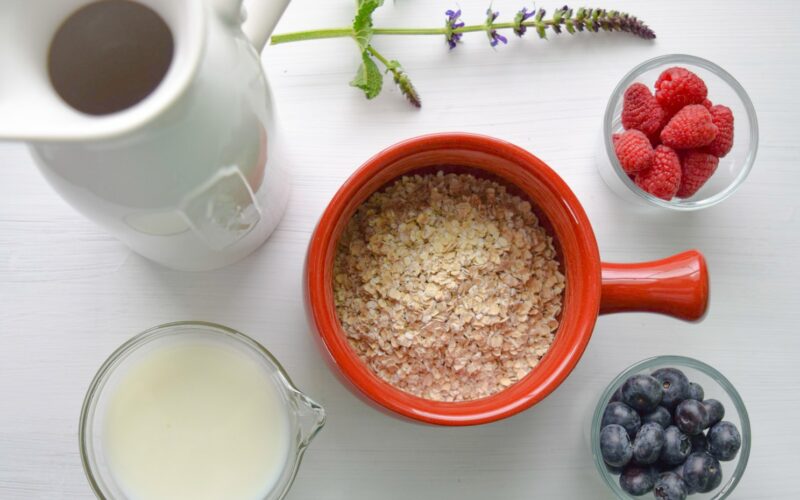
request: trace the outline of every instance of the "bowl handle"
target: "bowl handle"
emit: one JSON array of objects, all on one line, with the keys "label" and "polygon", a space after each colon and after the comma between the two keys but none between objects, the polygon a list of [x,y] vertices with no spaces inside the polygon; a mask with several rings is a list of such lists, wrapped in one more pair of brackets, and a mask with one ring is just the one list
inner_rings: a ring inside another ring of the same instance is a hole
[{"label": "bowl handle", "polygon": [[706,313],[709,295],[709,283],[707,266],[703,255],[694,249],[661,260],[632,264],[602,263],[602,288],[600,314],[620,312],[651,312],[669,315],[687,321],[700,321]]}]

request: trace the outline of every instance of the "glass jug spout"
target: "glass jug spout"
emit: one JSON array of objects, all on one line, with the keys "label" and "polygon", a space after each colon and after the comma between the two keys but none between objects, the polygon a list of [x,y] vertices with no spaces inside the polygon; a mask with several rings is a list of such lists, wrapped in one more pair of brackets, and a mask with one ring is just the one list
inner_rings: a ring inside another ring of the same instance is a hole
[{"label": "glass jug spout", "polygon": [[326,418],[326,413],[323,407],[304,394],[295,390],[292,396],[293,409],[295,418],[298,424],[300,445],[301,450],[307,447],[325,424]]}]

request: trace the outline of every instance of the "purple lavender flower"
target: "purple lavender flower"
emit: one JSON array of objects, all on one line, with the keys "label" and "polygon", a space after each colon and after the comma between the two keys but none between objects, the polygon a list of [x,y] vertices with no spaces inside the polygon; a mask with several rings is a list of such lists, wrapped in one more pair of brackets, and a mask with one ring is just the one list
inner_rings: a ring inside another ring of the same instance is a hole
[{"label": "purple lavender flower", "polygon": [[513,30],[517,36],[521,37],[525,34],[527,30],[527,26],[521,24],[529,19],[529,18],[534,16],[536,12],[535,9],[529,12],[524,6],[517,14],[515,18],[515,26]]},{"label": "purple lavender flower", "polygon": [[493,11],[490,7],[487,11],[487,18],[486,22],[487,30],[487,35],[490,41],[491,46],[495,47],[501,42],[506,45],[508,41],[506,37],[502,35],[496,30],[492,28],[493,23],[499,15],[499,11]]},{"label": "purple lavender flower", "polygon": [[459,19],[461,15],[461,9],[455,11],[451,10],[446,10],[446,28],[447,32],[446,37],[446,41],[450,49],[454,49],[461,40],[463,33],[454,33],[453,30],[463,27],[465,23]]},{"label": "purple lavender flower", "polygon": [[491,30],[490,34],[491,46],[493,47],[497,46],[499,42],[503,42],[501,43],[506,44],[508,43],[508,39],[504,36],[500,34],[495,30]]}]

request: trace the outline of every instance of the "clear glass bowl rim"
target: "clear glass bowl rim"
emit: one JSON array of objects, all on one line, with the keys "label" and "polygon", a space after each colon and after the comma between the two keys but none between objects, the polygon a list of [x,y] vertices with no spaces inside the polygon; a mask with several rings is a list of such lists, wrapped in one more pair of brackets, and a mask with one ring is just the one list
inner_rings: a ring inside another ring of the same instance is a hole
[{"label": "clear glass bowl rim", "polygon": [[717,382],[733,402],[740,421],[740,430],[742,438],[742,445],[738,455],[736,468],[727,482],[721,485],[714,495],[713,500],[721,500],[727,498],[739,483],[748,463],[751,445],[751,430],[749,418],[745,405],[738,392],[730,381],[721,373],[710,365],[696,359],[677,355],[662,355],[645,359],[631,365],[614,378],[604,390],[596,406],[592,419],[590,439],[593,457],[598,472],[611,491],[623,500],[628,500],[631,496],[624,496],[617,482],[607,470],[601,454],[598,439],[603,412],[607,402],[611,397],[615,389],[626,379],[633,374],[653,368],[666,366],[687,367],[700,371]]},{"label": "clear glass bowl rim", "polygon": [[96,478],[94,460],[87,447],[88,427],[91,423],[89,416],[93,414],[102,386],[116,367],[117,362],[159,334],[174,328],[197,327],[228,335],[252,348],[275,366],[281,382],[289,392],[294,392],[314,407],[322,415],[314,430],[301,441],[295,442],[294,457],[287,461],[287,467],[291,467],[291,474],[281,479],[285,483],[276,491],[278,500],[283,498],[291,488],[300,466],[306,449],[318,432],[324,427],[326,420],[324,409],[309,398],[295,386],[285,369],[275,356],[260,343],[247,335],[231,328],[213,322],[187,320],[160,324],[134,335],[118,347],[107,357],[94,376],[84,398],[79,419],[79,445],[82,467],[94,494],[100,499],[108,498]]},{"label": "clear glass bowl rim", "polygon": [[[758,147],[759,132],[756,111],[747,93],[740,83],[728,72],[713,62],[699,57],[686,54],[667,54],[647,60],[636,66],[624,76],[614,89],[607,104],[603,120],[603,141],[606,154],[617,176],[634,194],[649,204],[677,211],[692,211],[710,207],[719,203],[731,196],[747,178],[754,164]],[[703,68],[715,74],[734,90],[746,110],[750,131],[750,147],[743,167],[737,176],[728,187],[712,196],[701,200],[673,202],[660,199],[638,188],[623,170],[614,152],[611,127],[617,102],[622,99],[625,89],[643,73],[663,65],[682,64],[689,64]]]}]

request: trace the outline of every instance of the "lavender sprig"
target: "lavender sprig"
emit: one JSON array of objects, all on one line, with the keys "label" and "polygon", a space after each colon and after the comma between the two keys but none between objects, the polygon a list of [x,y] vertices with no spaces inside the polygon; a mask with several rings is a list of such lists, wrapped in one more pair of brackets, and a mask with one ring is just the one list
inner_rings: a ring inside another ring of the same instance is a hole
[{"label": "lavender sprig", "polygon": [[526,7],[523,7],[516,15],[514,21],[514,26],[513,30],[515,34],[519,37],[524,36],[527,31],[527,26],[523,23],[536,14],[536,10],[528,11]]},{"label": "lavender sprig", "polygon": [[354,38],[361,52],[362,63],[351,85],[362,89],[369,100],[381,93],[383,77],[375,62],[380,62],[393,77],[394,81],[411,104],[417,107],[421,107],[421,100],[409,77],[396,60],[389,60],[375,51],[372,41],[374,35],[443,35],[448,46],[452,50],[461,43],[464,33],[484,31],[492,47],[508,43],[508,39],[499,30],[510,29],[519,37],[524,37],[531,27],[541,39],[546,39],[548,31],[557,35],[565,31],[571,34],[583,32],[624,32],[649,41],[657,36],[644,22],[624,12],[594,8],[581,8],[574,10],[565,5],[555,10],[548,19],[546,9],[529,10],[525,7],[518,11],[511,22],[497,22],[500,13],[489,8],[484,23],[475,25],[467,25],[461,20],[462,10],[446,10],[444,28],[375,28],[372,23],[372,13],[383,4],[384,0],[357,0],[357,8],[352,27],[306,31],[276,35],[271,38],[271,45],[313,39],[344,37]]},{"label": "lavender sprig", "polygon": [[378,52],[370,45],[367,49],[369,53],[381,62],[386,67],[386,71],[392,73],[395,84],[397,85],[401,92],[414,107],[421,108],[421,98],[407,75],[403,70],[399,62],[395,60],[388,60],[383,55]]},{"label": "lavender sprig", "polygon": [[460,9],[455,11],[451,10],[446,11],[445,35],[447,44],[451,50],[455,48],[463,36],[463,33],[455,31],[464,27],[466,23],[460,21],[461,11]]},{"label": "lavender sprig", "polygon": [[573,18],[573,10],[565,6],[554,13],[551,25],[556,33],[560,33],[560,28],[563,24],[570,33],[580,32],[586,30],[594,32],[604,31],[613,32],[626,32],[647,40],[656,38],[655,32],[639,19],[626,13],[612,10],[579,8]]},{"label": "lavender sprig", "polygon": [[494,28],[494,23],[499,15],[499,11],[493,11],[491,7],[487,11],[487,18],[485,23],[487,35],[490,41],[491,46],[495,47],[501,42],[505,44],[509,43],[506,37],[498,33],[497,29]]}]

